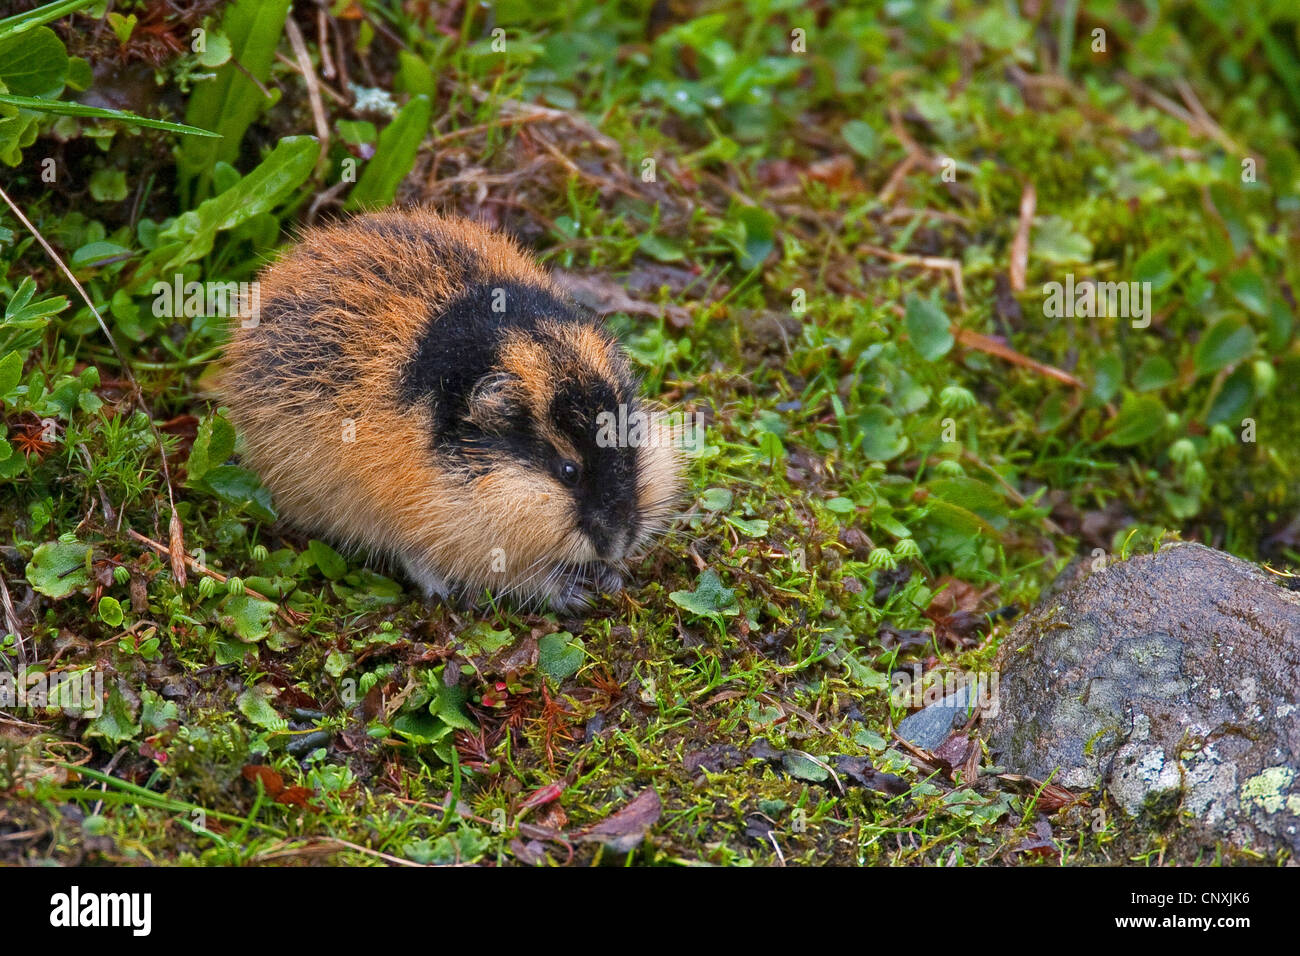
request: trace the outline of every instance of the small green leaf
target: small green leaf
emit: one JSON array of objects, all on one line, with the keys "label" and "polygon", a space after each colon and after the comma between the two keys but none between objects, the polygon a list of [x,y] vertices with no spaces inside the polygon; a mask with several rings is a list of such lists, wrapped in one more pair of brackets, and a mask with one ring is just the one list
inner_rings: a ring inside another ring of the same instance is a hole
[{"label": "small green leaf", "polygon": [[179,721],[179,712],[177,704],[148,689],[144,689],[141,693],[141,703],[140,722],[145,733],[156,733],[164,728],[167,723],[174,721]]},{"label": "small green leaf", "polygon": [[1227,377],[1206,416],[1206,423],[1212,426],[1221,423],[1239,423],[1249,410],[1256,397],[1251,366],[1243,364]]},{"label": "small green leaf", "polygon": [[237,697],[236,704],[241,713],[254,724],[267,730],[278,731],[285,729],[288,725],[287,720],[279,715],[272,704],[269,695],[261,686],[247,689]]},{"label": "small green leaf", "polygon": [[100,598],[97,610],[99,619],[113,628],[117,628],[122,624],[124,617],[120,602],[110,596],[105,595]]},{"label": "small green leaf", "polygon": [[740,206],[729,214],[729,224],[732,228],[728,238],[736,251],[739,264],[742,269],[751,270],[761,265],[773,250],[775,243],[775,217],[764,208],[753,206]]},{"label": "small green leaf", "polygon": [[653,232],[647,232],[641,236],[638,242],[638,249],[658,261],[668,263],[682,260],[685,256],[685,252],[680,243],[676,241]]},{"label": "small green leaf", "polygon": [[20,381],[23,367],[23,357],[15,351],[10,353],[0,360],[0,400],[2,400],[13,391]]},{"label": "small green leaf", "polygon": [[453,728],[447,723],[423,710],[410,713],[404,713],[395,719],[392,726],[394,731],[402,737],[417,745],[434,745],[452,732]]},{"label": "small green leaf", "polygon": [[133,14],[125,16],[114,11],[107,14],[107,19],[120,45],[125,45],[129,40],[138,21],[137,15]]},{"label": "small green leaf", "polygon": [[733,498],[732,492],[723,488],[711,487],[702,492],[699,499],[701,505],[705,510],[717,512],[727,510],[731,505]]},{"label": "small green leaf", "polygon": [[973,513],[986,520],[993,520],[1007,514],[1008,508],[1005,499],[996,489],[982,481],[968,476],[934,478],[927,483],[926,487],[934,497]]},{"label": "small green leaf", "polygon": [[1194,354],[1194,361],[1197,371],[1203,374],[1212,373],[1246,359],[1253,352],[1255,343],[1253,329],[1239,318],[1230,317],[1221,320],[1208,330],[1197,344]]},{"label": "small green leaf", "polygon": [[1173,381],[1176,373],[1172,364],[1162,356],[1156,355],[1147,357],[1139,367],[1134,376],[1134,387],[1139,391],[1155,391],[1165,387]]},{"label": "small green leaf", "polygon": [[885,405],[875,404],[867,407],[857,417],[857,432],[862,436],[860,448],[867,460],[880,462],[889,461],[904,453],[910,444],[903,432],[903,424],[894,413]]},{"label": "small green leaf", "polygon": [[910,293],[906,299],[905,319],[911,344],[927,361],[935,361],[948,353],[954,343],[949,320],[942,310],[934,301]]},{"label": "small green leaf", "polygon": [[748,537],[756,538],[765,536],[769,530],[769,521],[762,519],[745,519],[728,516],[724,519]]},{"label": "small green leaf", "polygon": [[332,648],[326,658],[324,668],[327,674],[336,679],[340,678],[351,668],[355,661],[353,655]]},{"label": "small green leaf", "polygon": [[88,567],[91,546],[80,542],[55,541],[41,545],[35,549],[32,560],[26,570],[27,580],[37,592],[53,598],[65,597],[80,588],[89,586],[90,582]]},{"label": "small green leaf", "polygon": [[1076,231],[1072,222],[1062,217],[1047,216],[1035,218],[1032,234],[1032,253],[1034,257],[1055,264],[1084,263],[1092,261],[1093,245],[1087,237]]},{"label": "small green leaf", "polygon": [[264,521],[275,521],[276,514],[272,506],[270,492],[261,483],[256,474],[239,466],[229,465],[219,465],[208,470],[203,477],[203,484],[220,498],[232,504],[243,505],[255,516]]},{"label": "small green leaf", "polygon": [[1150,284],[1153,293],[1161,292],[1169,287],[1175,277],[1175,273],[1170,263],[1173,247],[1169,245],[1162,245],[1153,248],[1144,253],[1133,265],[1133,281]]},{"label": "small green leaf", "polygon": [[1251,313],[1261,316],[1268,315],[1270,297],[1267,284],[1261,275],[1251,270],[1234,274],[1227,280],[1227,286],[1234,299]]},{"label": "small green leaf", "polygon": [[1109,402],[1117,392],[1123,383],[1124,373],[1123,361],[1120,357],[1112,354],[1105,354],[1098,359],[1094,373],[1094,379],[1092,393],[1098,402]]},{"label": "small green leaf", "polygon": [[308,552],[317,569],[329,580],[340,580],[347,572],[347,562],[334,549],[324,542],[313,539],[308,546]]},{"label": "small green leaf", "polygon": [[841,136],[850,148],[859,155],[866,159],[872,159],[879,150],[879,136],[874,128],[867,123],[859,120],[850,120],[841,127]]},{"label": "small green leaf", "polygon": [[93,267],[104,261],[130,255],[132,251],[114,243],[100,240],[87,243],[74,251],[69,260],[71,265],[77,269]]},{"label": "small green leaf", "polygon": [[511,644],[515,637],[509,629],[495,630],[485,622],[481,622],[473,628],[463,633],[461,637],[466,646],[467,652],[471,656],[479,654],[491,654]]},{"label": "small green leaf", "polygon": [[187,475],[190,483],[200,481],[210,469],[222,465],[234,452],[236,435],[233,425],[223,417],[215,413],[206,417],[199,425],[186,467]]},{"label": "small green leaf", "polygon": [[224,628],[246,642],[256,642],[262,640],[270,631],[277,607],[274,603],[246,594],[229,594],[224,600],[220,608],[219,619]]},{"label": "small green leaf", "polygon": [[89,182],[89,190],[93,199],[100,202],[119,202],[125,199],[128,193],[128,188],[125,171],[111,168],[101,168],[92,173]]},{"label": "small green leaf", "polygon": [[338,120],[335,126],[340,138],[343,142],[356,146],[374,143],[378,136],[378,130],[372,122],[365,120]]},{"label": "small green leaf", "polygon": [[797,779],[819,783],[830,779],[830,773],[827,767],[804,754],[793,751],[786,751],[782,757],[782,765],[786,772]]},{"label": "small green leaf", "polygon": [[703,617],[734,616],[739,613],[734,591],[723,587],[719,577],[712,569],[707,569],[698,576],[695,591],[675,591],[670,593],[669,598],[677,605],[690,613]]},{"label": "small green leaf", "polygon": [[1136,396],[1130,395],[1125,398],[1107,440],[1110,444],[1123,447],[1139,444],[1153,437],[1163,429],[1165,422],[1166,408],[1159,399],[1151,395]]},{"label": "small green leaf", "polygon": [[461,686],[450,687],[440,683],[436,696],[430,703],[428,711],[453,729],[476,730],[478,725],[465,713],[464,706],[468,699],[468,692]]},{"label": "small green leaf", "polygon": [[142,731],[141,725],[136,718],[138,711],[139,701],[130,699],[122,693],[119,687],[114,686],[104,704],[103,713],[92,721],[86,731],[86,736],[103,738],[114,746],[133,738]]},{"label": "small green leaf", "polygon": [[436,92],[436,83],[431,67],[423,58],[407,50],[399,50],[398,55],[399,68],[395,83],[397,89],[413,96],[424,95],[432,98]]},{"label": "small green leaf", "polygon": [[557,632],[543,636],[538,642],[538,668],[555,683],[559,683],[577,673],[581,666],[585,657],[582,641],[568,632]]},{"label": "small green leaf", "polygon": [[206,31],[204,51],[197,56],[198,63],[205,68],[212,69],[222,66],[229,61],[232,55],[232,49],[230,40],[225,34],[219,31]]}]

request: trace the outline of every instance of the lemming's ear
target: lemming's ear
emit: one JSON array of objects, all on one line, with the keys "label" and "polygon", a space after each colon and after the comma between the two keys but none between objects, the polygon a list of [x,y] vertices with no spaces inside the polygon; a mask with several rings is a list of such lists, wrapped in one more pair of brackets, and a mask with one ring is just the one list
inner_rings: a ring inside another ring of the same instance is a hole
[{"label": "lemming's ear", "polygon": [[518,393],[520,382],[508,372],[494,371],[483,376],[475,385],[469,397],[466,420],[484,431],[500,431],[523,410]]}]

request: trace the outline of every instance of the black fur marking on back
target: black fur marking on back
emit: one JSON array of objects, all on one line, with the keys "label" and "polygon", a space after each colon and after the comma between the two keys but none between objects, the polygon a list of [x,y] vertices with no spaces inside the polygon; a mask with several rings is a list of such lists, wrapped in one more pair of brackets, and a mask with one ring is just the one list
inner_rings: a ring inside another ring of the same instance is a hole
[{"label": "black fur marking on back", "polygon": [[322,310],[322,304],[311,296],[299,295],[276,298],[262,306],[258,325],[252,334],[260,341],[254,355],[256,363],[244,368],[237,380],[242,389],[257,390],[279,387],[299,388],[303,386],[318,386],[331,393],[336,392],[349,376],[343,366],[343,352],[339,342],[321,335],[314,318]]},{"label": "black fur marking on back", "polygon": [[[428,400],[436,410],[435,433],[440,444],[461,438],[459,427],[468,410],[468,400],[476,382],[499,365],[500,347],[507,331],[515,328],[531,334],[542,320],[578,323],[592,320],[575,305],[540,287],[503,278],[479,276],[462,294],[433,311],[419,340],[414,358],[398,375],[398,397],[407,406]],[[493,311],[494,302],[503,304],[503,311]]]}]

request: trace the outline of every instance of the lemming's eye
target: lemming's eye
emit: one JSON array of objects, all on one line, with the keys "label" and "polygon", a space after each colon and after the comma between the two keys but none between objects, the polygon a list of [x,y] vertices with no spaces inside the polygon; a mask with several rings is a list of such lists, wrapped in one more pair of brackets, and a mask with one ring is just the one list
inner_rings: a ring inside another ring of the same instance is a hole
[{"label": "lemming's eye", "polygon": [[561,480],[567,485],[572,486],[576,484],[581,470],[577,464],[569,460],[562,460],[558,466],[558,473]]}]

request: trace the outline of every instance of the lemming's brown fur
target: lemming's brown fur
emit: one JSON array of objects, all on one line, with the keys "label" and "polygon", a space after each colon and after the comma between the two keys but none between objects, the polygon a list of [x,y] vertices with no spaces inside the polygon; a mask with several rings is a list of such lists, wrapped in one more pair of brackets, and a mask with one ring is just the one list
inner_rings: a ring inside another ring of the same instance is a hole
[{"label": "lemming's brown fur", "polygon": [[[619,580],[609,572],[665,525],[680,488],[681,462],[661,413],[650,413],[655,440],[610,465],[633,475],[626,502],[607,500],[596,524],[614,529],[602,555],[578,516],[596,512],[554,474],[554,462],[571,459],[587,472],[605,466],[579,458],[587,413],[578,407],[618,393],[641,408],[624,354],[609,333],[591,317],[541,315],[552,297],[572,309],[545,272],[508,239],[472,223],[419,211],[370,214],[312,231],[261,276],[261,319],[237,330],[218,380],[240,435],[243,460],[260,474],[287,522],[346,546],[396,558],[429,596],[460,592],[477,600],[487,591],[522,602],[571,607],[585,602],[588,586]],[[418,352],[435,372],[455,374],[478,346],[490,347],[496,361],[474,384],[464,414],[440,433],[436,417],[455,406],[436,375],[414,399]],[[492,328],[482,309],[464,304],[467,289],[497,293],[504,282],[513,309],[531,301],[530,326]],[[556,416],[556,407],[578,395],[577,414]],[[459,343],[452,358],[437,354],[444,341]],[[523,453],[510,443],[525,434],[531,450]],[[626,535],[611,514],[628,517]],[[462,322],[460,339],[449,323]]]}]

